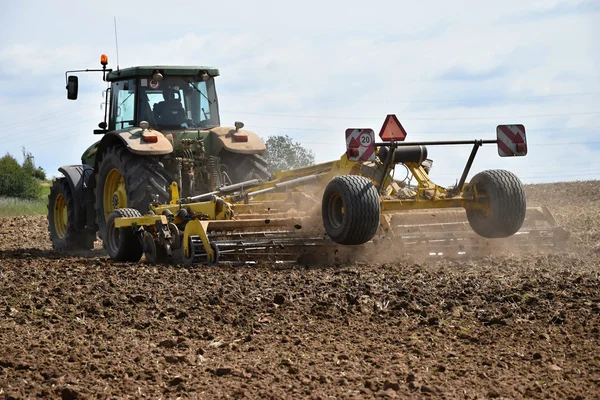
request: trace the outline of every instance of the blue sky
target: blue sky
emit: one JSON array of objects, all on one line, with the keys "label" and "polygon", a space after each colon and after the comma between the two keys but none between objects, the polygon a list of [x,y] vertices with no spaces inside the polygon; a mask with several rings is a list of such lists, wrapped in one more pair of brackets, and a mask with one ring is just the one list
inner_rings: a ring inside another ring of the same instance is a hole
[{"label": "blue sky", "polygon": [[[486,168],[506,168],[518,174],[525,183],[600,178],[600,23],[599,1],[426,1],[418,2],[399,1],[343,2],[309,1],[292,3],[271,1],[174,4],[151,0],[143,1],[89,3],[65,1],[45,2],[12,2],[4,5],[0,36],[0,153],[10,152],[20,158],[22,145],[34,154],[36,162],[54,175],[60,165],[77,163],[82,152],[97,139],[91,132],[104,117],[101,108],[103,83],[97,74],[80,75],[80,98],[75,102],[66,100],[64,70],[99,67],[99,54],[108,53],[111,67],[116,67],[113,16],[117,16],[119,31],[119,59],[121,67],[144,64],[214,65],[222,71],[217,83],[223,125],[239,120],[266,139],[269,135],[286,134],[314,151],[319,162],[337,158],[344,152],[344,132],[346,128],[367,127],[378,131],[387,113],[395,113],[408,132],[408,140],[424,140],[494,138],[496,124],[521,123],[528,129],[529,155],[521,158],[499,158],[495,146],[483,147],[473,167],[473,173]],[[435,164],[431,175],[439,184],[451,184],[458,178],[471,148],[467,147],[432,147],[429,153]]]}]

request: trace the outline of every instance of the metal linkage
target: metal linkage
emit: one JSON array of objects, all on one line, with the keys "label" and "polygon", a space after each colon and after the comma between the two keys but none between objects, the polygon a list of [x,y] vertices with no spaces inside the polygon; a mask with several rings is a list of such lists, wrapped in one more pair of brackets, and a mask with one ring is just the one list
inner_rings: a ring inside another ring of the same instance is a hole
[{"label": "metal linkage", "polygon": [[468,160],[457,186],[457,191],[462,191],[465,182],[476,155],[479,148],[482,144],[481,141],[476,141],[474,144]]},{"label": "metal linkage", "polygon": [[462,145],[475,144],[480,143],[480,145],[485,144],[497,144],[497,140],[493,140],[468,140],[446,141],[429,141],[407,142],[379,142],[375,143],[376,146],[383,147],[402,147],[422,145],[424,146],[433,145]]},{"label": "metal linkage", "polygon": [[497,144],[499,140],[458,140],[454,141],[431,141],[409,142],[376,142],[374,146],[387,147],[390,149],[384,162],[382,177],[379,182],[378,191],[381,192],[382,186],[391,163],[392,162],[394,150],[399,147],[421,146],[452,145],[473,145],[472,150],[455,191],[456,192],[462,191],[467,177],[473,163],[479,147],[480,147],[484,144]]}]

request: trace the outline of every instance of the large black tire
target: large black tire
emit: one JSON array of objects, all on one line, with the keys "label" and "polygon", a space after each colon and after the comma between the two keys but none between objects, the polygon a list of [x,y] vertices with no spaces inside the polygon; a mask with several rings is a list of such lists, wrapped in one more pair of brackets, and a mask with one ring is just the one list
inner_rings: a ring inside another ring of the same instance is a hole
[{"label": "large black tire", "polygon": [[119,228],[114,228],[114,222],[116,218],[123,217],[141,217],[142,215],[138,210],[127,208],[121,208],[113,211],[108,218],[106,228],[106,235],[104,241],[104,246],[112,260],[119,261],[138,262],[143,254],[143,247],[140,238],[138,238],[131,227]]},{"label": "large black tire", "polygon": [[[128,208],[135,209],[144,215],[148,210],[150,204],[153,200],[153,195],[158,195],[159,202],[164,203],[168,202],[170,198],[169,186],[172,180],[164,168],[155,156],[144,156],[131,153],[124,146],[108,147],[105,152],[99,166],[96,178],[95,199],[96,219],[99,229],[98,234],[104,241],[107,218],[109,214],[117,208]],[[105,188],[108,177],[111,182],[115,174],[115,169],[122,176],[125,187],[123,191],[117,191],[111,200],[105,204]]]},{"label": "large black tire", "polygon": [[77,230],[74,223],[77,210],[75,210],[74,202],[70,186],[66,178],[58,178],[53,182],[48,199],[48,228],[53,249],[56,251],[87,250],[93,249],[96,237],[95,233],[84,230]]},{"label": "large black tire", "polygon": [[380,218],[380,203],[378,191],[370,180],[361,176],[351,175],[337,176],[326,186],[322,202],[322,215],[324,227],[327,233],[334,242],[345,245],[357,245],[365,243],[372,239],[378,229]]},{"label": "large black tire", "polygon": [[482,237],[489,238],[504,238],[515,234],[521,227],[524,221],[526,212],[526,197],[523,185],[517,176],[507,170],[486,170],[477,174],[472,178],[470,183],[476,188],[478,195],[482,195],[483,203],[487,208],[483,210],[467,208],[466,211],[468,220],[473,230]]},{"label": "large black tire", "polygon": [[259,154],[240,154],[227,151],[222,151],[219,156],[221,164],[227,167],[226,171],[233,183],[237,183],[255,179],[267,180],[271,178],[271,175],[267,168],[268,164],[266,160]]}]

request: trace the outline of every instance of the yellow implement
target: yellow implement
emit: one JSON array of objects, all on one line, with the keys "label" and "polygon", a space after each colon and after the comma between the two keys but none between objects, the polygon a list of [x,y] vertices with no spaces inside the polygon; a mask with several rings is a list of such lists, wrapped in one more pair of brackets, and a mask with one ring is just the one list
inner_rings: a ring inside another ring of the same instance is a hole
[{"label": "yellow implement", "polygon": [[[355,149],[350,142],[346,153],[339,160],[288,171],[277,172],[270,181],[253,180],[221,187],[212,192],[180,199],[177,184],[171,183],[171,201],[167,204],[152,203],[148,216],[115,210],[109,219],[109,237],[120,239],[107,247],[112,258],[118,260],[125,246],[141,245],[148,260],[159,262],[171,261],[185,264],[230,262],[237,263],[260,262],[333,262],[341,257],[356,257],[368,255],[370,251],[392,257],[437,255],[454,256],[490,251],[495,248],[513,250],[524,245],[535,246],[551,246],[564,239],[566,234],[555,222],[547,208],[527,208],[523,186],[515,175],[506,170],[488,170],[476,174],[469,183],[465,181],[478,148],[485,144],[495,143],[505,151],[506,143],[499,144],[500,133],[497,140],[482,140],[406,143],[395,141],[376,143],[372,131],[358,130],[358,138],[369,134],[371,149]],[[448,145],[472,143],[473,149],[457,186],[445,189],[431,181],[428,173],[432,163],[427,158],[426,145]],[[412,185],[392,180],[393,169],[402,165],[416,184]],[[524,155],[527,149],[518,142],[512,147],[514,155]],[[524,128],[520,125],[512,130],[521,131],[524,142]],[[362,249],[359,253],[347,250],[358,247]]]}]

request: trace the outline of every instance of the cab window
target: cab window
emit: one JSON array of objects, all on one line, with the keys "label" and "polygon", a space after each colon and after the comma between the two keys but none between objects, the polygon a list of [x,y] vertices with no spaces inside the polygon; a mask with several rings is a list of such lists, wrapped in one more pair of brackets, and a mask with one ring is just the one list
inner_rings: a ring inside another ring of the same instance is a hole
[{"label": "cab window", "polygon": [[128,80],[116,82],[113,86],[112,101],[112,114],[114,117],[114,126],[116,130],[127,128],[135,125],[135,88],[136,90],[135,80]]}]

